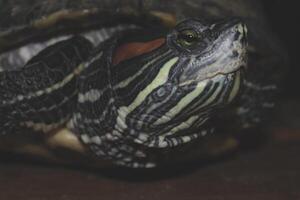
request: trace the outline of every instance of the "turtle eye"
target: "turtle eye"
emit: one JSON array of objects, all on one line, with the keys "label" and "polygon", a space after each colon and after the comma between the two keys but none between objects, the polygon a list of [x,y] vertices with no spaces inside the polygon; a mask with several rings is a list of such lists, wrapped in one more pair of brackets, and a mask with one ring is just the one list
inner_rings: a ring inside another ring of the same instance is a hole
[{"label": "turtle eye", "polygon": [[199,38],[198,33],[193,30],[184,30],[180,32],[179,33],[177,37],[177,42],[183,47],[190,47],[194,45],[198,42]]}]

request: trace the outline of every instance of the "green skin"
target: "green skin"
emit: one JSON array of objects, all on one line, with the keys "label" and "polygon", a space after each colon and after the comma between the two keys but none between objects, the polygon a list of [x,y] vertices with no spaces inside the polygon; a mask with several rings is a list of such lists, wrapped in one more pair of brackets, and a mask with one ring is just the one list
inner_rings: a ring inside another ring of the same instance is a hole
[{"label": "green skin", "polygon": [[[235,15],[243,18],[250,28],[250,40],[249,63],[244,84],[244,91],[231,107],[225,112],[218,112],[209,122],[205,128],[217,128],[229,133],[254,126],[264,118],[264,114],[273,104],[273,97],[277,83],[281,78],[274,73],[278,71],[278,67],[282,62],[273,62],[263,68],[259,68],[263,62],[262,58],[258,59],[252,59],[262,52],[266,51],[281,61],[281,52],[280,48],[274,48],[274,40],[272,40],[272,49],[269,41],[261,38],[263,35],[268,33],[264,26],[259,9],[249,2],[245,1],[236,3],[233,7],[241,8],[233,10]],[[6,27],[7,32],[0,37],[0,49],[5,50],[10,49],[25,43],[37,37],[42,34],[48,37],[49,34],[65,32],[65,30],[70,28],[65,22],[69,20],[76,22],[81,21],[85,16],[80,13],[78,18],[78,13],[59,13],[63,5],[65,1],[61,4],[57,2],[46,8],[43,3],[36,3],[37,7],[41,6],[46,11],[42,11],[43,15],[48,15],[54,12],[52,16],[45,20],[40,20],[39,15],[32,15],[36,23],[32,23],[32,26],[27,26],[26,22],[14,22],[1,24],[1,27]],[[93,20],[86,24],[87,27],[98,27],[106,24],[119,22],[120,18],[126,16],[129,24],[133,23],[139,25],[148,24],[156,24],[161,23],[170,25],[171,22],[164,16],[153,15],[152,11],[161,11],[174,10],[167,2],[162,9],[158,1],[148,2],[148,4],[144,4],[138,1],[130,1],[118,5],[121,11],[116,15],[112,15],[111,21],[97,21],[97,24],[93,24]],[[227,6],[228,2],[224,0],[214,2],[209,5],[204,4],[207,1],[189,1],[185,3],[181,1],[177,2],[175,11],[181,19],[184,16],[193,16],[202,17],[197,13],[201,13],[207,18],[214,19],[227,16],[227,12],[231,11],[232,6]],[[205,81],[208,77],[212,79],[216,78],[218,74],[230,74],[240,69],[240,67],[245,65],[244,51],[239,47],[237,53],[242,56],[238,58],[235,66],[226,61],[222,61],[222,67],[215,65],[217,67],[204,68],[200,71],[194,71],[193,66],[201,66],[202,62],[183,67],[184,71],[181,77],[182,84],[184,84],[189,80],[193,80],[197,82]],[[169,152],[169,147],[162,144],[158,145],[160,149],[163,145],[165,149],[157,153],[156,146],[153,146],[152,142],[146,140],[141,142],[143,145],[142,149],[149,148],[150,152],[146,160],[128,163],[124,163],[124,160],[117,160],[116,163],[132,167],[151,167],[156,160],[172,160],[172,156],[165,157],[165,152]],[[111,3],[107,2],[106,13],[102,10],[91,13],[89,17],[95,18],[103,15],[112,14],[114,9],[108,9],[115,7]],[[189,49],[186,44],[191,42],[185,36],[180,39],[181,41],[174,39],[171,34],[169,41],[174,41],[180,46]],[[64,4],[70,6],[65,8],[72,8],[72,6],[80,6],[80,9],[89,7],[82,2],[81,4]],[[262,27],[258,26],[254,29],[251,29],[252,20],[259,20]],[[219,122],[225,119],[230,119],[232,127],[224,126]],[[199,146],[199,141],[191,144],[187,145],[179,150],[183,152],[191,146]],[[135,17],[142,14],[147,16],[144,22],[139,22]],[[16,14],[25,15],[30,11],[25,7]],[[78,27],[82,27],[82,23],[74,23],[72,28],[76,30]],[[203,40],[198,40],[192,44],[201,44]],[[4,11],[10,12],[10,3]],[[32,38],[26,36],[26,32],[31,32]],[[178,148],[169,154],[178,154]],[[251,8],[253,13],[246,12],[247,8]],[[131,6],[132,10],[126,8],[126,4]],[[193,25],[192,29],[197,29],[198,25]],[[8,137],[16,138],[16,136],[9,135]],[[268,73],[268,79],[263,75]],[[5,138],[0,141],[5,144]],[[70,143],[64,140],[60,143]],[[150,160],[155,155],[155,161]],[[260,69],[258,76],[256,69]],[[254,100],[253,96],[260,96]],[[13,37],[17,40],[8,40]],[[60,17],[69,15],[73,17]],[[192,53],[188,51],[190,55],[199,53]],[[218,56],[217,51],[212,51]],[[56,11],[61,15],[55,15]],[[191,5],[196,3],[197,7]],[[30,12],[37,12],[34,9]],[[58,20],[62,25],[57,24]],[[71,131],[75,126],[71,126]],[[43,143],[39,141],[41,145],[43,147]],[[199,12],[199,9],[205,11]],[[256,12],[257,15],[251,15]],[[184,14],[186,11],[189,15]],[[53,16],[56,20],[53,21]],[[199,52],[199,49],[194,51]],[[85,143],[84,139],[81,140]]]}]

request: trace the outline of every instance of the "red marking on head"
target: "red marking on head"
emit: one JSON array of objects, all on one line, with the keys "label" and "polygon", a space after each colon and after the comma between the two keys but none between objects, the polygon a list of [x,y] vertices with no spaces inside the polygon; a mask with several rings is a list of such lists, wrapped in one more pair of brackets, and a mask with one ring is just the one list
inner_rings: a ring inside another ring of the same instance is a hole
[{"label": "red marking on head", "polygon": [[125,60],[127,60],[136,56],[143,55],[141,54],[147,53],[159,47],[164,43],[165,43],[165,39],[163,38],[158,38],[160,39],[156,39],[149,42],[137,42],[127,43],[120,46],[116,49],[113,59],[113,65],[116,65]]}]

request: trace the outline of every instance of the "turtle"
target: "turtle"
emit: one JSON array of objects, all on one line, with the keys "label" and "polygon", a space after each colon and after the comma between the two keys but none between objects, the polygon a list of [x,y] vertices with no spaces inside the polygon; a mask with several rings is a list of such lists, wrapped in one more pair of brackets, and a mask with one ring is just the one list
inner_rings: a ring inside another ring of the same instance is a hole
[{"label": "turtle", "polygon": [[225,152],[237,146],[238,141],[235,137],[242,132],[265,123],[265,120],[275,104],[286,66],[286,56],[281,44],[270,30],[260,2],[252,0],[185,0],[52,0],[8,1],[0,0],[0,149],[6,152],[30,154],[54,161],[63,162],[75,162],[82,159],[91,166],[106,163],[135,168],[148,168],[198,157],[203,154],[211,155]]}]

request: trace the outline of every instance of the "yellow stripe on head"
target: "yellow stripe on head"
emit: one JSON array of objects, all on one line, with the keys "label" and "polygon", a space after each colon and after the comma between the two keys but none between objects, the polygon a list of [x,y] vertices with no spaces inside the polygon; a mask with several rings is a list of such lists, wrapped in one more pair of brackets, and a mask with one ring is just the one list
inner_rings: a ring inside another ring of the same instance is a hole
[{"label": "yellow stripe on head", "polygon": [[124,106],[119,108],[119,114],[121,111],[121,115],[123,119],[131,112],[140,105],[142,104],[142,103],[149,94],[157,88],[167,82],[170,70],[178,60],[179,59],[178,57],[174,57],[164,64],[157,75],[149,85],[143,90],[139,93],[135,99],[128,107]]}]

